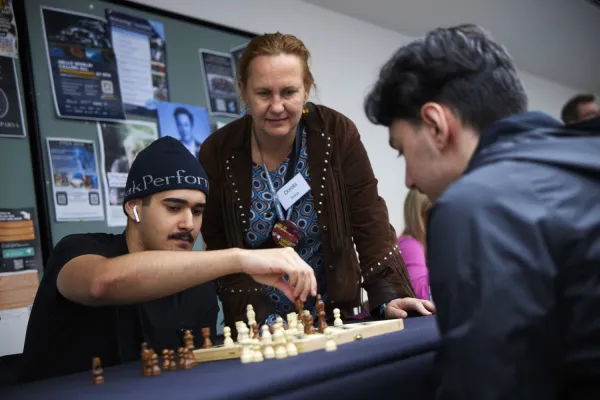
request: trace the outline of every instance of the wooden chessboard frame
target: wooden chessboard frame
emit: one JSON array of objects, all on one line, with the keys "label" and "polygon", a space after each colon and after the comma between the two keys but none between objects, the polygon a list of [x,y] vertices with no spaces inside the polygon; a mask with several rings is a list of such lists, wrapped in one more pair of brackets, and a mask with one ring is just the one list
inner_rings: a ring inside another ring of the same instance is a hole
[{"label": "wooden chessboard frame", "polygon": [[[404,319],[394,319],[392,320],[358,322],[349,324],[345,324],[340,327],[328,326],[332,334],[332,338],[338,346],[354,341],[400,331],[404,329]],[[232,346],[226,347],[222,345],[215,346],[207,349],[195,349],[193,352],[195,357],[198,362],[207,362],[239,358],[241,358],[242,346],[236,343]],[[299,354],[320,350],[324,350],[327,339],[326,335],[322,334],[317,331],[314,335],[293,335],[287,338],[295,344]]]}]

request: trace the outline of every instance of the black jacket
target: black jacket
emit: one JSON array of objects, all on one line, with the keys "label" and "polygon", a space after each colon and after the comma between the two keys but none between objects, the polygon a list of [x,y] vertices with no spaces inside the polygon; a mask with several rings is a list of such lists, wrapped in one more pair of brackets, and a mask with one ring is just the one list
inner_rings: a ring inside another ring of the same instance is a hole
[{"label": "black jacket", "polygon": [[427,229],[428,262],[433,299],[436,304],[442,340],[437,358],[437,369],[440,379],[438,398],[471,400],[492,399],[600,399],[600,119],[567,127],[543,113],[529,112],[502,120],[485,131],[464,175],[447,189],[432,208]]}]

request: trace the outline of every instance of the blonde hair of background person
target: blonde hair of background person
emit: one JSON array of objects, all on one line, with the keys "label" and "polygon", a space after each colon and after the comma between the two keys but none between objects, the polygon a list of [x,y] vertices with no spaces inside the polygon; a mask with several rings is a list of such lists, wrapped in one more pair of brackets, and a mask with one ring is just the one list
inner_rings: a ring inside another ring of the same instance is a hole
[{"label": "blonde hair of background person", "polygon": [[428,209],[431,207],[431,203],[426,195],[415,189],[411,189],[407,194],[404,205],[404,214],[405,228],[402,234],[410,236],[417,240],[425,247],[425,228]]},{"label": "blonde hair of background person", "polygon": [[426,263],[425,229],[427,214],[431,204],[427,196],[412,188],[407,195],[404,204],[404,212],[405,228],[402,235],[399,237],[398,244],[407,268],[411,281],[413,287],[418,298],[425,299],[430,299],[429,284],[429,275]]}]

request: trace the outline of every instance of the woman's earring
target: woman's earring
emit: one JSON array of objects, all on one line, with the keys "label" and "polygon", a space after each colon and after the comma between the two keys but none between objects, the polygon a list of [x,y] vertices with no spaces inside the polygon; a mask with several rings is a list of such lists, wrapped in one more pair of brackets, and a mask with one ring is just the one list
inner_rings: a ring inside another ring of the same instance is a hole
[{"label": "woman's earring", "polygon": [[302,114],[307,114],[309,111],[306,105],[306,102],[305,105],[304,105],[302,110]]}]

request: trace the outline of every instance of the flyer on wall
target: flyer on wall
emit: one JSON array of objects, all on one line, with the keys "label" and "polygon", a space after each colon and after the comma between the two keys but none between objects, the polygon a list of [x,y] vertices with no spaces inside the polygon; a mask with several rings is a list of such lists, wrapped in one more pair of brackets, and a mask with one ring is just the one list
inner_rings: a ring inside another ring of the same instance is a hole
[{"label": "flyer on wall", "polygon": [[160,129],[160,137],[170,136],[178,140],[197,158],[202,144],[211,133],[208,111],[203,107],[177,103],[162,102],[158,104],[158,118]]},{"label": "flyer on wall", "polygon": [[200,49],[200,58],[206,94],[209,105],[209,110],[211,115],[216,115],[238,117],[240,116],[240,106],[237,92],[234,68],[234,63],[231,54],[217,52],[205,49]]},{"label": "flyer on wall", "polygon": [[35,210],[31,208],[0,209],[0,210],[0,273],[13,272],[17,272],[27,270],[41,270],[42,266],[41,249],[40,242],[35,223],[36,219]]},{"label": "flyer on wall", "polygon": [[102,166],[102,177],[105,189],[105,196],[107,223],[108,227],[125,227],[127,219],[122,207],[126,182],[130,168],[138,153],[144,149],[159,137],[156,123],[142,121],[128,120],[127,121],[99,123],[97,125],[100,149],[100,162]]},{"label": "flyer on wall", "polygon": [[239,68],[239,60],[245,50],[247,46],[247,43],[244,43],[244,44],[231,48],[230,52],[232,56],[234,63],[234,69],[236,76]]},{"label": "flyer on wall", "polygon": [[100,190],[95,146],[93,141],[68,138],[47,138],[48,152],[51,170],[54,206],[56,221],[87,221],[104,219],[104,210]]},{"label": "flyer on wall", "polygon": [[24,138],[26,134],[23,116],[21,100],[16,72],[15,59],[0,56],[0,137]]},{"label": "flyer on wall", "polygon": [[18,58],[18,34],[12,4],[12,0],[0,1],[0,56],[15,58]]},{"label": "flyer on wall", "polygon": [[122,13],[112,10],[107,10],[107,18],[110,29],[112,42],[116,56],[121,92],[126,113],[147,116],[155,116],[158,101],[169,101],[169,97],[166,61],[166,39],[164,27],[162,23]]},{"label": "flyer on wall", "polygon": [[65,118],[95,120],[123,120],[125,116],[121,93],[115,56],[105,20],[99,17],[41,6],[43,30],[55,107],[58,117]]}]

